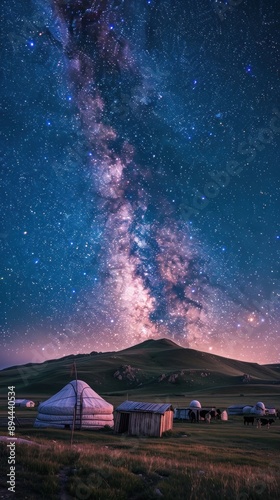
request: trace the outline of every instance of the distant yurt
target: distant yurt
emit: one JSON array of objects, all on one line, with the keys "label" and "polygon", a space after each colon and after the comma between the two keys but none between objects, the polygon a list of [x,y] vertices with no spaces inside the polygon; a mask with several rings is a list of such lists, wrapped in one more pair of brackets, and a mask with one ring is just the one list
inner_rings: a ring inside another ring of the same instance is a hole
[{"label": "distant yurt", "polygon": [[266,407],[266,414],[274,416],[276,416],[277,413],[276,408],[271,405],[267,406]]},{"label": "distant yurt", "polygon": [[72,428],[74,420],[74,429],[85,429],[94,430],[99,429],[107,425],[113,427],[114,423],[113,418],[113,406],[96,393],[90,386],[83,381],[79,380],[74,380],[69,383],[55,395],[39,405],[38,410],[38,414],[33,427]]},{"label": "distant yurt", "polygon": [[201,409],[201,404],[200,402],[196,400],[192,400],[189,406],[189,408],[194,409]]},{"label": "distant yurt", "polygon": [[144,436],[150,436],[161,437],[163,433],[173,428],[173,414],[174,410],[171,404],[161,404],[141,402],[126,401],[116,408],[115,425],[115,433],[128,433],[129,435]]},{"label": "distant yurt", "polygon": [[251,413],[261,416],[265,415],[266,411],[266,409],[264,403],[260,402],[257,402],[255,406],[251,408]]},{"label": "distant yurt", "polygon": [[28,399],[16,399],[15,402],[15,406],[18,407],[26,407],[30,408],[31,407],[35,407],[35,402],[32,401]]},{"label": "distant yurt", "polygon": [[228,415],[232,416],[237,415],[243,415],[243,409],[245,405],[232,405],[227,408],[227,411]]},{"label": "distant yurt", "polygon": [[265,411],[265,404],[261,402],[257,402],[259,403],[255,403],[257,404],[255,405],[257,409]]},{"label": "distant yurt", "polygon": [[244,406],[243,409],[243,414],[250,413],[252,408],[252,406],[250,405],[246,405],[248,406]]},{"label": "distant yurt", "polygon": [[189,413],[189,418],[193,421],[192,415],[194,414],[195,421],[199,422],[200,417],[201,403],[197,400],[192,400],[190,403],[189,408],[190,412]]}]

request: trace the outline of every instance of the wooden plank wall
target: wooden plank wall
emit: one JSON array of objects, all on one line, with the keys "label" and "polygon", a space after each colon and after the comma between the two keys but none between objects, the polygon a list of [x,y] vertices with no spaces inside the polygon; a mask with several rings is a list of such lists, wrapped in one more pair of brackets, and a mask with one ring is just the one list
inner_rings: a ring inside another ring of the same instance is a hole
[{"label": "wooden plank wall", "polygon": [[173,426],[173,411],[166,411],[164,415],[160,416],[162,417],[161,423],[160,434],[160,438],[162,434],[162,433],[169,430],[172,430]]},{"label": "wooden plank wall", "polygon": [[115,412],[114,415],[114,430],[117,434],[119,431],[120,422],[121,412]]},{"label": "wooden plank wall", "polygon": [[[162,436],[162,433],[173,428],[173,411],[166,411],[164,415],[154,413],[142,412],[130,412],[129,421],[128,434],[133,435],[144,435],[160,437]],[[115,432],[118,433],[120,424],[121,412],[116,412],[115,417]]]},{"label": "wooden plank wall", "polygon": [[141,412],[132,412],[130,416],[129,427],[128,432],[132,435],[143,435],[156,436],[160,436],[160,430],[161,416],[160,414]]}]

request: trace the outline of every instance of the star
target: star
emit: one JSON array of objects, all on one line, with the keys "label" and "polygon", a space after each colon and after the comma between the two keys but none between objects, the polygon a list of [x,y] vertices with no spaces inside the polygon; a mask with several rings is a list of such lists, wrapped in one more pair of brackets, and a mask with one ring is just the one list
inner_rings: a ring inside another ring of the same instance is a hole
[{"label": "star", "polygon": [[[271,19],[277,19],[278,5],[273,0],[268,11],[252,3],[249,17],[243,16],[244,5],[215,4],[210,9],[201,3],[198,16],[196,2],[145,2],[144,8],[133,9],[133,2],[99,2],[99,9],[89,9],[87,1],[65,10],[51,0],[52,20],[43,16],[39,6],[27,0],[25,14],[18,3],[4,5],[2,74],[3,136],[0,207],[3,224],[0,234],[1,263],[1,336],[6,351],[0,350],[0,366],[31,361],[32,349],[45,358],[86,351],[120,349],[150,338],[168,337],[183,346],[258,363],[279,363],[279,323],[280,313],[278,273],[280,228],[279,221],[279,94],[278,75],[280,47]],[[46,338],[50,339],[52,350],[47,347]]]}]

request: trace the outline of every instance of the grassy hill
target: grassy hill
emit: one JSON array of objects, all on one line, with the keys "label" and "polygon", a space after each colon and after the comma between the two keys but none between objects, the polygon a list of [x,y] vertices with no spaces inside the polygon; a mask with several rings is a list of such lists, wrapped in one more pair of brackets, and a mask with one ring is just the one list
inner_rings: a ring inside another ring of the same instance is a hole
[{"label": "grassy hill", "polygon": [[[32,427],[37,413],[37,408],[16,408],[16,436],[33,441],[41,446],[17,444],[16,455],[17,459],[16,486],[18,499],[58,498],[94,498],[110,500],[134,499],[155,500],[161,496],[167,499],[215,500],[219,498],[235,499],[248,498],[257,500],[261,495],[270,500],[278,499],[280,486],[278,457],[279,447],[279,419],[269,429],[244,426],[242,417],[230,417],[228,421],[215,420],[209,425],[202,421],[199,425],[186,422],[174,422],[173,430],[161,439],[120,435],[106,429],[94,432],[86,431],[75,431],[73,445],[70,445],[72,431],[65,429],[40,429]],[[146,341],[119,352],[97,353],[65,357],[40,364],[31,364],[0,370],[2,393],[0,399],[0,428],[2,434],[7,434],[7,385],[15,385],[16,397],[30,397],[37,402],[54,394],[74,377],[71,368],[75,360],[79,379],[84,380],[116,407],[125,399],[172,403],[176,407],[186,407],[191,399],[198,399],[204,407],[214,406],[223,410],[232,404],[254,404],[258,401],[264,401],[266,405],[280,407],[280,374],[279,365],[262,366],[254,363],[247,363],[181,347],[168,339]],[[9,451],[5,442],[0,442],[0,469],[6,471],[0,484],[0,497],[8,499],[6,478]],[[245,373],[248,381],[243,382]]]},{"label": "grassy hill", "polygon": [[[266,388],[271,393],[280,394],[280,376],[279,365],[266,366],[225,358],[211,354],[181,347],[167,339],[147,341],[118,352],[96,353],[77,355],[72,355],[38,364],[29,364],[5,369],[0,372],[1,381],[5,386],[10,385],[16,386],[17,397],[48,396],[59,390],[74,377],[71,368],[75,360],[77,368],[78,378],[84,380],[99,393],[113,396],[124,395],[133,391],[134,399],[148,395],[196,393],[213,392],[217,393],[222,392],[227,393],[254,392],[261,387]],[[248,376],[248,381],[244,383],[244,374]]]}]

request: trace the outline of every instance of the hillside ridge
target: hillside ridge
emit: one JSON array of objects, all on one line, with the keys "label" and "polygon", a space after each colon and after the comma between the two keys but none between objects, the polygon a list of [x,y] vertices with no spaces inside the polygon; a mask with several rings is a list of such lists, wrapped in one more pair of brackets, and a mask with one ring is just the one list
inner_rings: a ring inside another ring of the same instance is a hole
[{"label": "hillside ridge", "polygon": [[0,377],[5,378],[6,385],[13,385],[17,387],[17,397],[30,397],[30,394],[50,394],[60,389],[73,378],[73,361],[76,363],[78,378],[85,381],[98,392],[110,394],[125,393],[132,391],[134,395],[167,393],[171,394],[175,391],[181,393],[197,391],[214,390],[233,387],[240,392],[257,385],[262,385],[267,388],[272,387],[274,391],[280,391],[280,374],[278,370],[268,366],[236,360],[197,350],[181,347],[170,339],[148,339],[141,343],[119,351],[101,352],[95,352],[84,354],[70,355],[36,364],[29,363],[25,365],[10,367],[0,371]]}]

